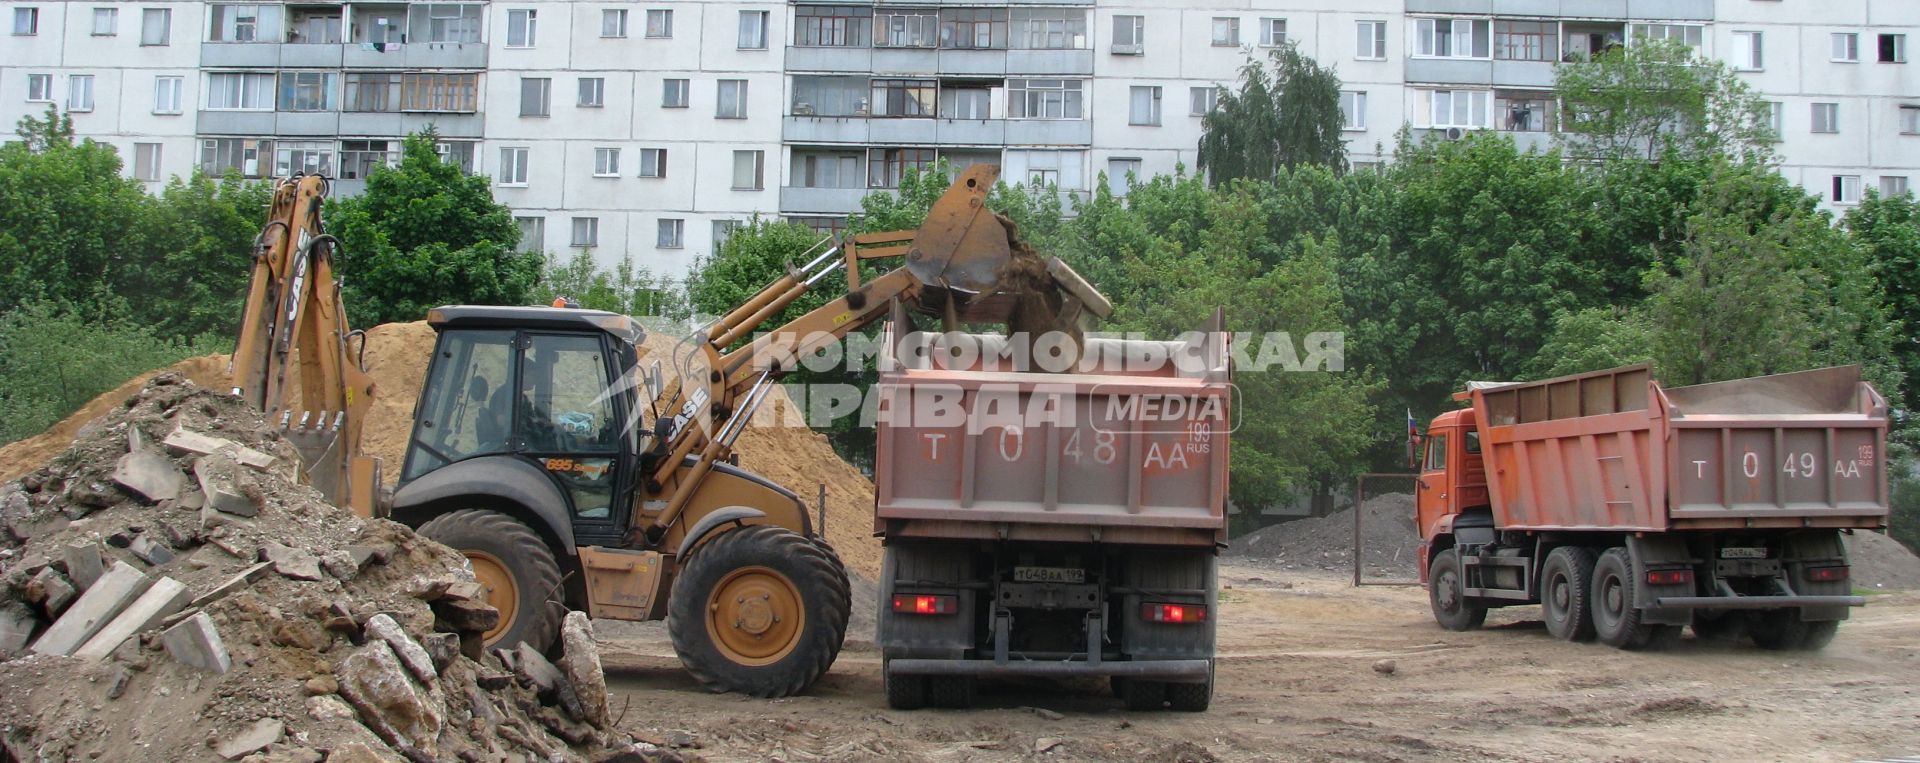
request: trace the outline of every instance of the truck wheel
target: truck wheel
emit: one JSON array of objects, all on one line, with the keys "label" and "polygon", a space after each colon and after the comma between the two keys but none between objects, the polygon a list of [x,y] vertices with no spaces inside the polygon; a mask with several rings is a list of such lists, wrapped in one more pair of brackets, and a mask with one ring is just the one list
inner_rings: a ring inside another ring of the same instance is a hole
[{"label": "truck wheel", "polygon": [[931,676],[926,679],[927,703],[936,708],[965,709],[973,706],[976,695],[976,679],[971,676]]},{"label": "truck wheel", "polygon": [[1751,618],[1748,612],[1714,612],[1713,610],[1697,609],[1692,614],[1691,628],[1697,639],[1735,641],[1747,638]]},{"label": "truck wheel", "polygon": [[810,539],[781,527],[756,525],[728,531],[700,545],[685,563],[671,593],[668,630],[681,661],[696,680],[714,692],[734,691],[765,698],[791,695],[805,689],[831,666],[843,642],[849,614],[847,580],[832,558]]},{"label": "truck wheel", "polygon": [[486,590],[486,602],[500,611],[500,624],[482,634],[488,649],[525,643],[544,653],[551,646],[561,618],[550,598],[561,592],[561,573],[551,549],[531,528],[511,516],[491,510],[459,510],[440,515],[421,526],[418,534],[450,547],[466,557],[478,581]]},{"label": "truck wheel", "polygon": [[1750,635],[1756,645],[1768,650],[1819,650],[1828,645],[1837,633],[1839,621],[1802,621],[1799,609],[1789,608],[1765,611],[1759,614],[1751,625]]},{"label": "truck wheel", "polygon": [[1126,709],[1133,711],[1155,711],[1163,709],[1167,698],[1167,684],[1157,681],[1130,679],[1120,685],[1119,690]]},{"label": "truck wheel", "polygon": [[1662,625],[1642,622],[1644,611],[1636,607],[1634,582],[1628,552],[1623,547],[1613,547],[1600,556],[1593,571],[1590,604],[1596,634],[1600,642],[1625,650],[1661,649],[1677,641],[1682,627],[1675,625]]},{"label": "truck wheel", "polygon": [[1210,662],[1208,675],[1204,683],[1170,683],[1166,685],[1167,700],[1173,710],[1185,712],[1205,712],[1210,705],[1213,692],[1214,676],[1214,667]]},{"label": "truck wheel", "polygon": [[1429,567],[1429,582],[1430,604],[1436,621],[1448,630],[1461,631],[1476,629],[1483,625],[1487,612],[1486,607],[1467,597],[1464,593],[1464,577],[1457,549],[1449,548],[1434,558]]},{"label": "truck wheel", "polygon": [[917,710],[927,705],[928,681],[926,676],[896,674],[888,667],[883,666],[886,699],[889,707],[898,710]]},{"label": "truck wheel", "polygon": [[1550,551],[1544,565],[1541,595],[1544,620],[1549,633],[1564,640],[1580,642],[1593,640],[1595,632],[1590,612],[1590,592],[1595,556],[1590,549],[1573,546],[1563,546]]}]

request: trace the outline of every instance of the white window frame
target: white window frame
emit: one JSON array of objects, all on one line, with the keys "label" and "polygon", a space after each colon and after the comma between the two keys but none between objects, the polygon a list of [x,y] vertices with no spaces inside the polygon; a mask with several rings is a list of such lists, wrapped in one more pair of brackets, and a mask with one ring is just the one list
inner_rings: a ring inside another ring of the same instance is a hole
[{"label": "white window frame", "polygon": [[260,6],[256,4],[234,3],[217,3],[208,5],[209,21],[207,31],[207,41],[221,43],[248,43],[260,41]]},{"label": "white window frame", "polygon": [[[1413,57],[1427,59],[1492,60],[1492,20],[1485,18],[1455,17],[1415,17],[1413,21],[1415,32]],[[1486,50],[1485,56],[1476,53],[1482,47]]]},{"label": "white window frame", "polygon": [[1884,198],[1890,198],[1904,196],[1911,192],[1908,176],[1884,175],[1880,177],[1879,188],[1880,195]]},{"label": "white window frame", "polygon": [[667,178],[668,162],[668,148],[641,148],[640,152],[638,173],[637,177],[644,178]]},{"label": "white window frame", "polygon": [[[1429,127],[1437,129],[1455,128],[1468,129],[1487,129],[1491,123],[1492,91],[1468,89],[1437,89],[1429,91],[1429,106],[1428,113]],[[1459,99],[1464,94],[1467,98],[1467,119],[1463,121],[1455,119],[1460,110]],[[1441,118],[1443,94],[1447,105],[1445,119]],[[1477,123],[1473,122],[1476,109],[1482,119]]]},{"label": "white window frame", "polygon": [[737,50],[768,50],[770,12],[762,10],[743,10],[739,12],[738,29],[736,40]]},{"label": "white window frame", "polygon": [[1125,197],[1129,190],[1127,175],[1129,170],[1137,180],[1145,180],[1142,158],[1134,156],[1112,156],[1107,159],[1107,179],[1109,192],[1116,197]]},{"label": "white window frame", "polygon": [[[523,76],[520,83],[519,104],[519,116],[523,118],[545,118],[551,116],[551,102],[552,80],[548,77],[527,77]],[[529,112],[527,107],[528,87],[535,86],[535,82],[540,89],[537,112]]]},{"label": "white window frame", "polygon": [[1859,63],[1859,32],[1835,32],[1830,35],[1830,61],[1836,63]]},{"label": "white window frame", "polygon": [[652,39],[671,39],[673,35],[673,11],[669,9],[646,9],[646,27],[644,31],[644,37]]},{"label": "white window frame", "polygon": [[580,77],[577,81],[577,106],[583,108],[603,108],[605,104],[605,77]]},{"label": "white window frame", "polygon": [[[747,119],[748,79],[721,79],[716,81],[716,102],[715,119]],[[732,89],[733,109],[728,109],[728,93]]]},{"label": "white window frame", "polygon": [[619,178],[620,147],[596,147],[594,151],[595,160],[593,177],[600,178]]},{"label": "white window frame", "polygon": [[515,215],[514,220],[521,233],[519,244],[515,247],[517,252],[525,253],[545,250],[545,217],[537,215]]},{"label": "white window frame", "polygon": [[[135,142],[134,147],[134,157],[130,167],[130,171],[134,179],[146,182],[156,182],[160,180],[160,170],[162,151],[162,144],[157,142]],[[141,171],[143,164],[147,172]]]},{"label": "white window frame", "polygon": [[599,218],[592,216],[577,216],[571,218],[570,233],[570,246],[576,248],[592,248],[598,246],[598,238]]},{"label": "white window frame", "polygon": [[506,187],[527,187],[530,168],[530,148],[509,146],[500,148],[500,167],[496,180],[498,185]]},{"label": "white window frame", "polygon": [[[203,102],[207,110],[222,111],[272,111],[276,107],[278,89],[275,75],[267,72],[210,72],[207,76]],[[228,80],[221,78],[237,78],[237,90],[220,85]],[[216,99],[229,93],[235,97],[230,103],[216,104]]]},{"label": "white window frame", "polygon": [[627,38],[627,34],[629,13],[627,8],[608,8],[602,10],[600,38]]},{"label": "white window frame", "polygon": [[[1908,62],[1907,47],[1907,35],[1903,33],[1879,33],[1876,38],[1876,61],[1880,63],[1888,63],[1903,64]],[[1880,41],[1886,38],[1892,38],[1893,44],[1892,59],[1880,58]]]},{"label": "white window frame", "polygon": [[682,249],[685,245],[685,220],[681,218],[658,218],[656,226],[656,248],[663,249]]},{"label": "white window frame", "polygon": [[1214,47],[1238,47],[1240,43],[1240,17],[1212,17],[1210,23],[1210,44]]},{"label": "white window frame", "polygon": [[[1816,102],[1811,105],[1811,132],[1817,134],[1838,134],[1840,130],[1838,102]],[[1826,116],[1823,121],[1823,112]]]},{"label": "white window frame", "polygon": [[1784,103],[1780,101],[1765,101],[1768,111],[1768,123],[1770,128],[1775,134],[1775,141],[1779,141],[1784,136],[1785,128],[1785,114]]},{"label": "white window frame", "polygon": [[1898,132],[1903,135],[1920,135],[1920,105],[1899,105],[1896,112],[1898,119]]},{"label": "white window frame", "polygon": [[1737,71],[1755,72],[1764,71],[1764,35],[1761,31],[1749,30],[1738,30],[1733,32],[1733,45],[1732,58],[1733,68]]},{"label": "white window frame", "polygon": [[[1007,107],[1005,111],[1008,119],[1035,120],[1075,120],[1087,118],[1087,79],[1027,78],[1016,77],[1007,79]],[[1051,115],[1057,105],[1058,115]]]},{"label": "white window frame", "polygon": [[[1129,126],[1160,126],[1162,122],[1162,99],[1163,91],[1160,86],[1131,86],[1129,90]],[[1139,112],[1140,100],[1143,95],[1147,98],[1146,104],[1147,112],[1144,116]]]},{"label": "white window frame", "polygon": [[525,8],[507,9],[507,26],[505,47],[511,49],[527,49],[536,47],[537,39],[537,9]]},{"label": "white window frame", "polygon": [[95,105],[95,75],[77,75],[69,75],[69,89],[66,105],[66,111],[77,113],[93,112]]},{"label": "white window frame", "polygon": [[177,115],[182,113],[183,107],[184,77],[180,76],[162,76],[154,76],[154,101],[152,113],[158,115]]},{"label": "white window frame", "polygon": [[[1629,42],[1637,42],[1648,39],[1673,39],[1676,29],[1679,33],[1679,39],[1697,52],[1705,53],[1706,32],[1703,24],[1634,23],[1628,25]],[[1697,38],[1697,41],[1688,41],[1689,37]]]},{"label": "white window frame", "polygon": [[1852,205],[1860,203],[1863,190],[1862,176],[1857,175],[1834,175],[1830,185],[1831,198],[1830,203],[1834,205]]},{"label": "white window frame", "polygon": [[1367,99],[1367,91],[1340,91],[1340,102],[1343,120],[1342,129],[1349,131],[1363,131],[1367,129],[1366,119]]},{"label": "white window frame", "polygon": [[300,140],[283,140],[275,140],[273,148],[274,174],[282,177],[297,173],[334,176],[335,145],[332,141]]},{"label": "white window frame", "polygon": [[683,78],[669,78],[663,79],[662,100],[661,104],[662,108],[690,108],[690,80]]},{"label": "white window frame", "polygon": [[[169,46],[171,35],[171,8],[143,8],[142,16],[141,46]],[[156,30],[154,19],[158,19],[158,25]]]},{"label": "white window frame", "polygon": [[1259,43],[1261,47],[1277,47],[1284,44],[1287,39],[1287,18],[1263,17],[1260,21],[1261,42]]},{"label": "white window frame", "polygon": [[40,13],[39,7],[15,7],[13,17],[13,28],[12,35],[17,36],[37,36]]},{"label": "white window frame", "polygon": [[53,75],[49,73],[29,73],[26,101],[30,103],[51,103],[55,101],[52,91],[53,86]]},{"label": "white window frame", "polygon": [[1384,20],[1365,19],[1356,21],[1356,40],[1355,60],[1383,61],[1388,59],[1387,35],[1388,22]]},{"label": "white window frame", "polygon": [[1193,117],[1202,117],[1218,108],[1218,97],[1220,88],[1217,84],[1201,87],[1190,87],[1189,108],[1189,115]]},{"label": "white window frame", "polygon": [[108,7],[94,7],[93,12],[92,36],[117,36],[117,24],[118,8]]},{"label": "white window frame", "polygon": [[[732,181],[731,189],[737,191],[755,191],[764,190],[764,180],[765,152],[760,150],[733,150]],[[742,185],[743,160],[748,163],[747,169],[751,177],[748,185]]]},{"label": "white window frame", "polygon": [[[1144,55],[1144,15],[1132,14],[1120,14],[1114,16],[1110,50],[1114,55]],[[1123,39],[1122,30],[1124,29],[1130,39]]]}]

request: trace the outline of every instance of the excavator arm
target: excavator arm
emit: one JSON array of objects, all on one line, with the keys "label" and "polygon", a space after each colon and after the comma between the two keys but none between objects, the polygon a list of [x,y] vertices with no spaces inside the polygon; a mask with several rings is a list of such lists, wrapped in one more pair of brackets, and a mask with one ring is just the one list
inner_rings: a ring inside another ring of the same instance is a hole
[{"label": "excavator arm", "polygon": [[372,516],[380,483],[380,460],[361,453],[360,440],[375,388],[359,359],[348,352],[351,338],[365,335],[350,329],[332,266],[340,243],[323,229],[321,214],[329,183],[319,175],[307,175],[279,180],[269,206],[268,219],[255,241],[253,269],[236,347],[230,363],[234,394],[280,425],[302,456],[302,477],[334,503],[347,506],[361,516]]}]

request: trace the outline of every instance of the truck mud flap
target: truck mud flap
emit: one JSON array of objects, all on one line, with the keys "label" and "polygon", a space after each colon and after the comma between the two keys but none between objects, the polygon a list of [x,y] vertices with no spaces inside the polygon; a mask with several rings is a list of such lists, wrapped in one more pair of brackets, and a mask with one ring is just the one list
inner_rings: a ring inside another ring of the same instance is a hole
[{"label": "truck mud flap", "polygon": [[906,675],[982,676],[1030,676],[1053,677],[1082,676],[1119,676],[1151,679],[1179,683],[1204,683],[1209,677],[1209,661],[1204,659],[1087,662],[1083,661],[1026,661],[1012,660],[1002,663],[991,660],[896,659],[887,662],[889,672]]},{"label": "truck mud flap", "polygon": [[1652,605],[1657,608],[1721,609],[1768,609],[1790,607],[1858,607],[1866,605],[1866,598],[1859,596],[1734,596],[1706,597],[1696,596],[1674,597],[1659,597]]}]

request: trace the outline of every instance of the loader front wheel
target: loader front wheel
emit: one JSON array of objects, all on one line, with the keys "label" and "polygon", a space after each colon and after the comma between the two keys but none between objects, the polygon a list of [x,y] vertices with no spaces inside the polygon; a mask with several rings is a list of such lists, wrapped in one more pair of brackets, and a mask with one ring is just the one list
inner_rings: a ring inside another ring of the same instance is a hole
[{"label": "loader front wheel", "polygon": [[482,634],[487,648],[508,647],[525,642],[544,653],[553,642],[561,618],[551,597],[560,595],[561,573],[552,551],[534,530],[509,515],[488,510],[461,510],[442,514],[420,527],[419,534],[455,549],[467,559],[479,584],[486,590],[486,602],[501,612],[499,624]]},{"label": "loader front wheel", "polygon": [[676,651],[690,675],[714,692],[734,691],[765,698],[792,695],[806,688],[833,664],[844,639],[849,613],[846,574],[823,547],[800,535],[777,526],[749,526],[724,533],[697,548],[686,562],[672,589],[668,628]]}]

